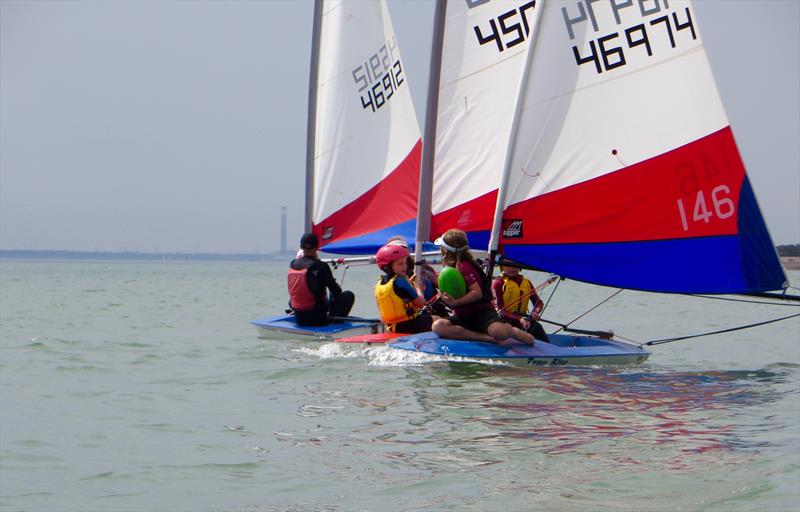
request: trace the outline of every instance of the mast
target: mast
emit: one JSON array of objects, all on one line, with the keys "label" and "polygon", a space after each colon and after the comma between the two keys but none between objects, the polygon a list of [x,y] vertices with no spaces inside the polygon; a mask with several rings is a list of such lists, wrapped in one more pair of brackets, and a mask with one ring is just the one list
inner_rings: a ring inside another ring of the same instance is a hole
[{"label": "mast", "polygon": [[319,54],[323,0],[315,0],[314,6],[310,70],[309,77],[307,131],[306,171],[305,190],[305,207],[304,228],[307,233],[312,230],[313,218],[314,188],[315,153],[317,95]]},{"label": "mast", "polygon": [[[433,172],[435,149],[441,67],[445,18],[447,0],[437,0],[435,11],[427,96],[426,112],[419,186],[415,249],[415,261],[421,261],[423,244],[428,240],[430,232]],[[416,283],[421,286],[423,281],[423,272],[416,272]]]},{"label": "mast", "polygon": [[506,150],[503,172],[498,192],[493,224],[488,248],[489,256],[489,264],[486,277],[491,281],[502,227],[502,220],[510,175],[512,158],[515,147],[522,107],[520,101],[527,87],[529,76],[529,72],[539,32],[539,27],[544,7],[544,0],[538,0],[534,13],[534,18],[531,29],[531,38],[527,49],[516,101],[516,107],[513,114],[511,129]]}]

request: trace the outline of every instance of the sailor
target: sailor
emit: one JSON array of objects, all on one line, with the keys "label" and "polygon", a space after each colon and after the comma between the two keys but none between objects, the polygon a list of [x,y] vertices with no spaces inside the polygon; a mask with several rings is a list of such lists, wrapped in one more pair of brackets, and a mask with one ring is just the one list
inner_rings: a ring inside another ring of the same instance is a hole
[{"label": "sailor", "polygon": [[377,306],[381,319],[389,332],[404,333],[414,333],[431,331],[432,317],[422,309],[425,304],[422,287],[416,288],[408,278],[408,270],[409,252],[407,248],[395,242],[391,241],[377,252],[376,257],[377,266],[385,273],[379,278],[374,289]]},{"label": "sailor", "polygon": [[[492,289],[496,310],[500,318],[510,324],[534,335],[537,340],[548,341],[547,335],[538,321],[545,304],[539,297],[531,281],[521,274],[520,269],[501,265],[501,275],[493,280]],[[527,315],[529,301],[534,304],[533,310]]]},{"label": "sailor", "polygon": [[291,261],[287,277],[290,305],[298,325],[309,326],[317,326],[326,325],[334,321],[331,317],[345,317],[349,315],[355,300],[354,294],[349,291],[343,291],[334,278],[328,265],[317,258],[317,252],[319,244],[318,237],[312,233],[307,233],[302,236],[300,243],[302,254],[298,253],[298,257]]},{"label": "sailor", "polygon": [[434,322],[432,330],[441,337],[445,338],[484,341],[501,341],[511,337],[521,342],[534,345],[534,336],[500,320],[492,304],[491,292],[485,274],[470,252],[466,233],[460,230],[450,229],[434,242],[441,250],[443,265],[456,268],[463,276],[467,289],[465,295],[455,298],[446,293],[440,292],[444,303],[453,309],[454,315]]}]

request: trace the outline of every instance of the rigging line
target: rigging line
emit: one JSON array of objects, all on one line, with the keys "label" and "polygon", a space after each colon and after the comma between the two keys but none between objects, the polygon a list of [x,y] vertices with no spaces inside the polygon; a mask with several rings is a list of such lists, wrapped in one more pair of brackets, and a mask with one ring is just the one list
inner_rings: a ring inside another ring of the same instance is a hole
[{"label": "rigging line", "polygon": [[539,285],[533,288],[530,293],[523,294],[518,298],[503,307],[500,311],[505,312],[509,311],[524,300],[528,300],[534,295],[538,295],[538,293],[557,279],[557,276],[552,276]]},{"label": "rigging line", "polygon": [[607,298],[588,310],[571,321],[567,323],[565,327],[561,327],[553,333],[556,333],[564,329],[573,323],[594,310],[606,302],[610,300],[623,291],[623,289],[619,289]]},{"label": "rigging line", "polygon": [[792,315],[762,322],[750,324],[722,330],[700,334],[657,340],[649,341],[644,344],[650,346],[699,337],[736,331],[768,324],[800,316],[799,314]]},{"label": "rigging line", "polygon": [[783,306],[796,307],[800,307],[800,304],[783,303],[773,302],[758,301],[745,299],[739,299],[727,297],[722,297],[705,295],[695,294],[686,294],[687,296],[694,297],[728,301],[747,303],[770,305]]},{"label": "rigging line", "polygon": [[625,337],[615,333],[615,337],[623,340],[630,343],[640,346],[640,347],[645,345],[644,344],[635,340],[628,338]]},{"label": "rigging line", "polygon": [[[549,296],[546,303],[544,305],[540,314],[540,318],[544,313],[544,312],[549,304],[550,301],[553,297],[557,290],[560,283],[563,279],[559,278],[556,282],[556,285]],[[553,275],[553,277],[559,277],[554,275]]]}]

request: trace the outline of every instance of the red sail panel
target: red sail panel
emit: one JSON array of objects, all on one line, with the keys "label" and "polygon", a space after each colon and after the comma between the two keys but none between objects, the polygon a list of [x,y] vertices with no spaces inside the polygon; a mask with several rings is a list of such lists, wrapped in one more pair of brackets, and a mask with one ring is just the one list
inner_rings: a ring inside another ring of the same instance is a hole
[{"label": "red sail panel", "polygon": [[740,190],[746,174],[730,128],[726,128],[663,154],[617,171],[509,206],[504,212],[504,228],[519,220],[510,230],[504,229],[502,244],[558,244],[673,239],[736,234]]},{"label": "red sail panel", "polygon": [[416,217],[419,182],[419,174],[422,143],[419,139],[410,152],[397,167],[382,180],[360,196],[319,223],[313,226],[313,232],[320,237],[321,245],[326,245],[336,240],[349,238],[379,230],[408,221]]},{"label": "red sail panel", "polygon": [[466,232],[485,231],[491,231],[498,192],[496,189],[474,199],[434,215],[431,221],[431,241],[449,229],[459,229]]}]

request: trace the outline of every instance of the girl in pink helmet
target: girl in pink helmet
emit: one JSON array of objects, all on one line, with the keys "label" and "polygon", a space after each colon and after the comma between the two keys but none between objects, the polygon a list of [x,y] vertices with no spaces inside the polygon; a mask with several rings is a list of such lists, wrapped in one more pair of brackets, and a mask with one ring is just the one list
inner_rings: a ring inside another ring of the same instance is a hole
[{"label": "girl in pink helmet", "polygon": [[421,311],[425,303],[422,290],[414,287],[407,277],[409,252],[407,248],[398,244],[389,243],[380,249],[376,255],[376,261],[378,266],[384,273],[375,285],[375,296],[378,309],[381,319],[389,332],[402,333],[416,333],[430,331],[433,319],[429,314]]}]

